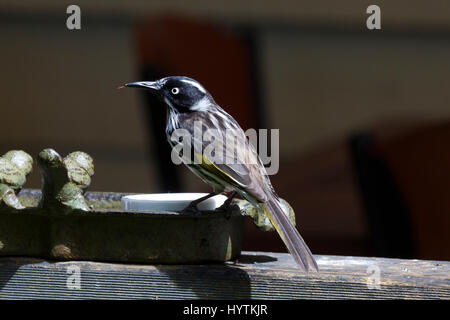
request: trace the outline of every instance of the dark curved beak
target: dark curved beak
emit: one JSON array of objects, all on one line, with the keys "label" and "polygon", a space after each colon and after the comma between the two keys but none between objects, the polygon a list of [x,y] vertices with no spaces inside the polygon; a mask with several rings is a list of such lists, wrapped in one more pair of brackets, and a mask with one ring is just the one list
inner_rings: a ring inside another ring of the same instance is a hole
[{"label": "dark curved beak", "polygon": [[126,87],[139,88],[148,89],[156,91],[160,90],[162,87],[162,83],[161,83],[158,81],[139,81],[141,82],[136,82],[128,83],[120,87],[118,89]]}]

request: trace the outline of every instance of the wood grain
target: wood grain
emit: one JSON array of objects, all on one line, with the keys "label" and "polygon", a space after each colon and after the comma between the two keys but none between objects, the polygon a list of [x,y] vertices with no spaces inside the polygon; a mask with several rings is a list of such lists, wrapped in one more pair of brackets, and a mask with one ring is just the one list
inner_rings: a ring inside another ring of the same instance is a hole
[{"label": "wood grain", "polygon": [[[45,299],[86,299],[90,298],[109,299],[285,299],[450,299],[450,262],[337,256],[316,256],[320,269],[319,273],[304,274],[296,269],[293,259],[287,254],[260,252],[244,252],[238,264],[190,265],[138,265],[99,263],[81,261],[55,262],[26,258],[0,258],[0,298]],[[68,290],[66,284],[68,276],[67,267],[72,265],[79,266],[81,273],[81,290]],[[379,268],[380,274],[379,288],[369,289],[368,280],[371,275],[370,268]]]}]

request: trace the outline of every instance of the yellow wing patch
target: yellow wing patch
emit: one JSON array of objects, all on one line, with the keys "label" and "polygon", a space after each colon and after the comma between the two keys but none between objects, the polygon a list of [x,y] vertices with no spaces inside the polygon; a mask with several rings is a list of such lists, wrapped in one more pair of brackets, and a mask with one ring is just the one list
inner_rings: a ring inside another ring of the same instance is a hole
[{"label": "yellow wing patch", "polygon": [[229,184],[240,185],[240,183],[228,174],[226,173],[217,166],[212,162],[204,155],[196,153],[194,156],[197,161],[202,163],[199,164],[201,167],[212,175],[216,175]]}]

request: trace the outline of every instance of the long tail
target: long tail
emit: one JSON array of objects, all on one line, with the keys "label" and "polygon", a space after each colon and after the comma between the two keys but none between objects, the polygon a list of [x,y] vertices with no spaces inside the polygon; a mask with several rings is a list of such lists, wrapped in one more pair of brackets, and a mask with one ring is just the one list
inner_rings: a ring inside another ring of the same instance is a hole
[{"label": "long tail", "polygon": [[293,257],[302,270],[306,272],[312,269],[318,272],[318,266],[310,250],[297,230],[292,224],[284,213],[278,201],[274,197],[268,201],[260,205],[272,224],[279,234]]}]

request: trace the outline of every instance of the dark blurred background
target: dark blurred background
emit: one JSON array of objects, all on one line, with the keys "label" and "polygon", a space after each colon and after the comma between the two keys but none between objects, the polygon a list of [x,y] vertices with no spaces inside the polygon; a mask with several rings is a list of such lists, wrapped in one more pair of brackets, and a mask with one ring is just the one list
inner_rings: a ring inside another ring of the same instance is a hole
[{"label": "dark blurred background", "polygon": [[[299,229],[314,253],[450,260],[450,3],[446,1],[344,1],[143,1],[76,1],[81,9],[81,30],[69,31],[66,27],[66,4],[55,1],[7,1],[0,2],[0,152],[20,148],[35,156],[42,148],[51,147],[64,155],[75,150],[84,150],[95,158],[95,174],[90,190],[126,192],[209,191],[207,187],[185,168],[168,165],[168,153],[163,131],[164,113],[159,108],[148,108],[154,101],[142,92],[116,89],[122,83],[138,80],[150,80],[169,75],[186,75],[201,81],[220,104],[240,122],[244,128],[280,128],[280,172],[271,179],[280,196],[288,200],[296,211]],[[276,233],[261,233],[248,220],[243,249],[285,251]],[[381,7],[381,30],[368,30],[366,9],[372,3]],[[40,188],[40,177],[36,166],[25,187]]]}]

